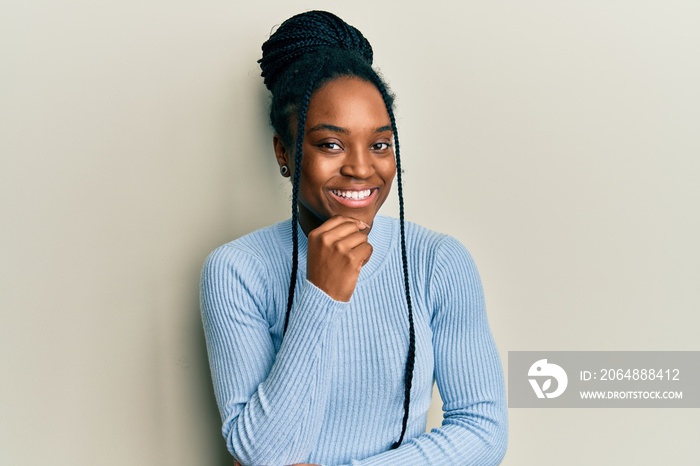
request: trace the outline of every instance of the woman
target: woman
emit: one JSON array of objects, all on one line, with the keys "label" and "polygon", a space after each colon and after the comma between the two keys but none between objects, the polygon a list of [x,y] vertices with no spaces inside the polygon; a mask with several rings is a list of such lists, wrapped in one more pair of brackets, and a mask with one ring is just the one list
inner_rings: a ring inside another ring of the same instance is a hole
[{"label": "woman", "polygon": [[[262,75],[272,94],[271,119],[274,130],[273,146],[282,176],[292,178],[292,219],[262,229],[217,248],[208,258],[202,272],[201,304],[215,391],[223,420],[223,433],[232,455],[243,465],[336,464],[388,465],[445,464],[499,464],[507,443],[507,418],[501,365],[487,322],[480,279],[470,255],[457,240],[404,221],[399,147],[391,93],[372,67],[372,48],[359,31],[328,12],[311,11],[286,20],[263,46]],[[434,380],[444,400],[443,426],[425,434],[426,418]],[[397,176],[400,220],[376,215]]]}]

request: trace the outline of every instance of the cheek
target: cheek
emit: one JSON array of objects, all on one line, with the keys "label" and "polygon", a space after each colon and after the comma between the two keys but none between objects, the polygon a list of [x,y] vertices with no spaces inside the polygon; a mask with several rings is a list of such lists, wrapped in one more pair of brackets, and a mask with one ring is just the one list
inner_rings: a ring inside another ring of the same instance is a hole
[{"label": "cheek", "polygon": [[324,186],[332,176],[332,167],[325,161],[314,158],[312,154],[308,156],[305,154],[302,164],[302,173],[300,183],[300,193],[305,193],[307,199],[318,197]]},{"label": "cheek", "polygon": [[302,161],[303,175],[308,179],[310,184],[319,187],[323,185],[333,178],[339,175],[343,163],[343,159],[339,157],[329,157],[310,151],[305,153]]},{"label": "cheek", "polygon": [[387,162],[381,166],[380,171],[382,177],[389,186],[395,177],[396,173],[396,166],[394,158],[387,160]]},{"label": "cheek", "polygon": [[317,196],[317,184],[314,179],[312,174],[306,172],[302,172],[299,188],[299,193],[300,197],[308,201],[312,199]]}]

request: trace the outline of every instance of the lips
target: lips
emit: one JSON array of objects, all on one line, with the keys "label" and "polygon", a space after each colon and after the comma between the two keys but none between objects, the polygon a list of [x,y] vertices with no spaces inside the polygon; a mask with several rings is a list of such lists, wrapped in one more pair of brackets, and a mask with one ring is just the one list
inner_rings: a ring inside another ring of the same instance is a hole
[{"label": "lips", "polygon": [[344,206],[352,208],[359,208],[364,207],[372,203],[377,194],[378,190],[377,188],[366,188],[368,189],[356,190],[348,190],[334,189],[330,190],[331,197]]},{"label": "lips", "polygon": [[339,190],[332,190],[332,194],[348,199],[361,200],[366,198],[366,197],[370,196],[372,189],[366,189],[361,191],[353,190],[349,190],[345,191]]}]

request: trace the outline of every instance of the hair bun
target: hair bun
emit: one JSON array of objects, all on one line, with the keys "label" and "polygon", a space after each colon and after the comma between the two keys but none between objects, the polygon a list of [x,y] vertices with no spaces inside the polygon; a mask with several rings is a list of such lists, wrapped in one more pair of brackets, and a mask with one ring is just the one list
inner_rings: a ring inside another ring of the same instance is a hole
[{"label": "hair bun", "polygon": [[262,71],[261,75],[267,88],[271,91],[282,73],[295,61],[300,57],[308,53],[318,52],[321,48],[338,48],[357,52],[371,66],[373,59],[373,52],[370,44],[358,29],[348,24],[337,16],[329,12],[314,10],[295,15],[282,23],[279,27],[262,46],[263,56],[258,62]]}]

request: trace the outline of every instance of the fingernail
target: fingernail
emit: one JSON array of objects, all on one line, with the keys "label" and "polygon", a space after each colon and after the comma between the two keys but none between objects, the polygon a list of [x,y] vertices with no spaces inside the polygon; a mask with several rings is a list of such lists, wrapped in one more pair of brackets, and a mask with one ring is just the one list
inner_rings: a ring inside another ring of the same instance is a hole
[{"label": "fingernail", "polygon": [[361,230],[367,229],[371,227],[370,226],[364,222],[362,221],[360,221],[362,227]]}]

